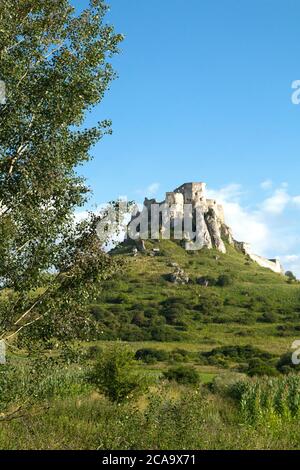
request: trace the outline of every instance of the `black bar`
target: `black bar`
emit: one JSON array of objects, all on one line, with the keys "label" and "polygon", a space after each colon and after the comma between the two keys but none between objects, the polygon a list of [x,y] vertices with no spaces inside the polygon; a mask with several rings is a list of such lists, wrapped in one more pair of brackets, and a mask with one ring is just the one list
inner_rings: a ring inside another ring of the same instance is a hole
[{"label": "black bar", "polygon": [[38,464],[46,462],[50,464],[62,463],[91,464],[97,467],[120,466],[126,468],[139,468],[146,465],[150,468],[164,465],[180,467],[191,466],[206,467],[213,464],[218,465],[230,464],[232,466],[237,466],[242,470],[241,465],[271,465],[274,467],[286,467],[289,463],[294,464],[299,464],[300,451],[187,451],[135,451],[131,451],[0,451],[0,465],[6,463],[23,463]]}]

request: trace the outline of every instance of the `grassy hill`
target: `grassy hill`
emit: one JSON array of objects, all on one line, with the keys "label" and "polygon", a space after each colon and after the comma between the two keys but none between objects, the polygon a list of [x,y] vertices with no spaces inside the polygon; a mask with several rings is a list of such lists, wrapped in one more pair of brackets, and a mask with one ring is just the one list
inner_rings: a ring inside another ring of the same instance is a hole
[{"label": "grassy hill", "polygon": [[[217,371],[230,368],[236,370],[237,366],[247,368],[251,359],[259,360],[257,350],[269,353],[272,357],[266,362],[273,366],[281,355],[291,350],[292,343],[300,336],[300,284],[266,269],[262,268],[232,247],[227,245],[227,255],[214,250],[207,250],[188,252],[174,241],[162,240],[160,242],[150,241],[146,242],[147,252],[132,256],[132,243],[124,243],[113,251],[113,256],[121,256],[125,262],[125,269],[111,280],[105,282],[98,301],[91,306],[91,313],[101,325],[101,338],[106,341],[122,340],[131,342],[135,349],[147,348],[167,351],[169,355],[169,362],[190,362],[198,367],[205,380]],[[190,283],[183,285],[177,285],[168,280],[169,273],[174,272],[175,263],[190,277]],[[248,358],[237,357],[235,352],[230,355],[224,348],[229,346],[243,348],[250,346],[255,349]],[[154,369],[163,367],[166,360],[154,358]],[[198,284],[199,278],[208,280],[208,287]],[[213,351],[211,357],[206,355]]]},{"label": "grassy hill", "polygon": [[[229,246],[227,254],[223,255],[214,250],[207,250],[188,252],[175,242],[164,240],[160,242],[147,242],[147,253],[132,257],[132,246],[124,244],[114,251],[114,256],[122,256],[126,261],[125,270],[113,279],[105,283],[98,302],[92,306],[91,311],[103,327],[103,339],[121,339],[131,341],[147,340],[166,341],[182,341],[200,344],[220,341],[222,335],[222,343],[229,343],[243,344],[255,335],[259,344],[265,341],[265,335],[276,339],[276,348],[284,347],[285,342],[282,338],[295,335],[300,328],[300,284],[290,283],[287,278],[260,267],[245,256]],[[187,285],[177,285],[168,281],[168,275],[174,271],[174,262],[191,278]],[[199,278],[203,278],[209,282],[209,286],[205,287],[197,283]],[[159,253],[152,251],[159,248]]]}]

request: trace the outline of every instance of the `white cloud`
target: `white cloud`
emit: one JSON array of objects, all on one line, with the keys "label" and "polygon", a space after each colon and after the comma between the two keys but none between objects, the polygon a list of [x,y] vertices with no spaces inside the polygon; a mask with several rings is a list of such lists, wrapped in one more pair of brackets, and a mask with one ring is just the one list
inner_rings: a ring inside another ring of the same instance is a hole
[{"label": "white cloud", "polygon": [[283,256],[281,257],[281,261],[283,264],[286,270],[292,271],[299,279],[300,277],[300,255],[286,255],[288,256]]},{"label": "white cloud", "polygon": [[283,264],[286,270],[292,270],[296,275],[300,277],[300,254],[296,254],[300,248],[300,242],[299,227],[297,221],[299,219],[298,212],[300,205],[300,196],[293,196],[289,194],[287,184],[283,184],[278,188],[273,190],[273,194],[269,197],[263,200],[253,208],[250,208],[241,203],[239,195],[244,194],[241,187],[237,190],[237,185],[229,185],[216,191],[208,191],[208,194],[215,198],[223,204],[225,213],[226,221],[232,228],[235,238],[241,241],[249,242],[252,245],[253,251],[260,255],[272,258],[278,257]]},{"label": "white cloud", "polygon": [[147,194],[151,196],[156,195],[159,189],[160,185],[160,184],[156,182],[155,182],[151,184],[147,187],[146,191],[146,195]]},{"label": "white cloud", "polygon": [[273,185],[273,183],[271,179],[268,179],[264,181],[261,184],[261,188],[264,190],[272,189]]},{"label": "white cloud", "polygon": [[137,194],[143,197],[149,197],[157,195],[160,185],[158,182],[154,182],[150,184],[145,188],[143,189],[139,189],[135,191]]},{"label": "white cloud", "polygon": [[242,187],[240,184],[232,183],[218,190],[208,189],[207,193],[209,197],[210,197],[217,200],[218,201],[226,202],[239,201],[242,194],[243,194]]},{"label": "white cloud", "polygon": [[295,205],[300,207],[300,195],[298,196],[296,196],[292,198],[292,201]]},{"label": "white cloud", "polygon": [[219,190],[212,190],[208,191],[208,195],[212,197],[222,204],[224,208],[226,223],[233,229],[234,236],[237,240],[250,243],[258,253],[264,252],[270,238],[270,231],[268,225],[261,217],[259,212],[242,207],[240,200],[240,196],[244,194],[240,185],[231,184]]},{"label": "white cloud", "polygon": [[291,198],[287,192],[287,190],[283,188],[280,188],[275,191],[273,195],[265,200],[263,204],[262,209],[264,212],[268,212],[272,214],[281,214],[285,209],[291,200]]}]

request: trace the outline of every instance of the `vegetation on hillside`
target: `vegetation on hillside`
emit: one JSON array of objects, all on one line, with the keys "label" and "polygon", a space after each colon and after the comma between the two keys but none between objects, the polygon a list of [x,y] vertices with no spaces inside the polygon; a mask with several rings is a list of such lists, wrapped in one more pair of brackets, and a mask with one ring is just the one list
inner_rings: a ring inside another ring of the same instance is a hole
[{"label": "vegetation on hillside", "polygon": [[[298,282],[289,283],[289,278],[274,273],[259,266],[231,247],[227,247],[228,252],[225,256],[213,250],[203,250],[199,252],[186,252],[179,244],[172,241],[163,240],[159,242],[147,242],[148,253],[131,256],[131,245],[122,245],[119,249],[114,251],[114,258],[121,258],[127,262],[126,272],[102,284],[97,301],[90,306],[90,313],[101,327],[101,333],[96,339],[136,341],[184,341],[193,342],[202,338],[204,332],[214,325],[214,331],[232,327],[233,336],[240,334],[239,340],[244,342],[248,331],[257,336],[265,334],[280,337],[296,335],[300,328],[300,291]],[[177,285],[167,281],[167,275],[171,273],[175,264],[184,270],[190,280],[188,285]],[[199,278],[208,280],[207,286],[198,282]],[[154,248],[161,250],[152,256]]]}]

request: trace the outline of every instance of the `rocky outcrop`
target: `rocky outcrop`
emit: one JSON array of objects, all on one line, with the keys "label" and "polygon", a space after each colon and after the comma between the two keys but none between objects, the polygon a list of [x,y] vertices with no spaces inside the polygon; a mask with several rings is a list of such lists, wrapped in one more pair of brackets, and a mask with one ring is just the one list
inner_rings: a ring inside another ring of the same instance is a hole
[{"label": "rocky outcrop", "polygon": [[212,244],[217,250],[223,253],[226,253],[226,248],[223,240],[222,239],[222,235],[221,233],[222,229],[222,225],[223,225],[221,221],[218,217],[214,209],[210,208],[206,214],[205,217],[206,224],[211,238]]},{"label": "rocky outcrop", "polygon": [[167,278],[171,283],[182,285],[184,284],[188,284],[190,280],[188,275],[180,268],[176,268],[174,272],[168,275]]}]

